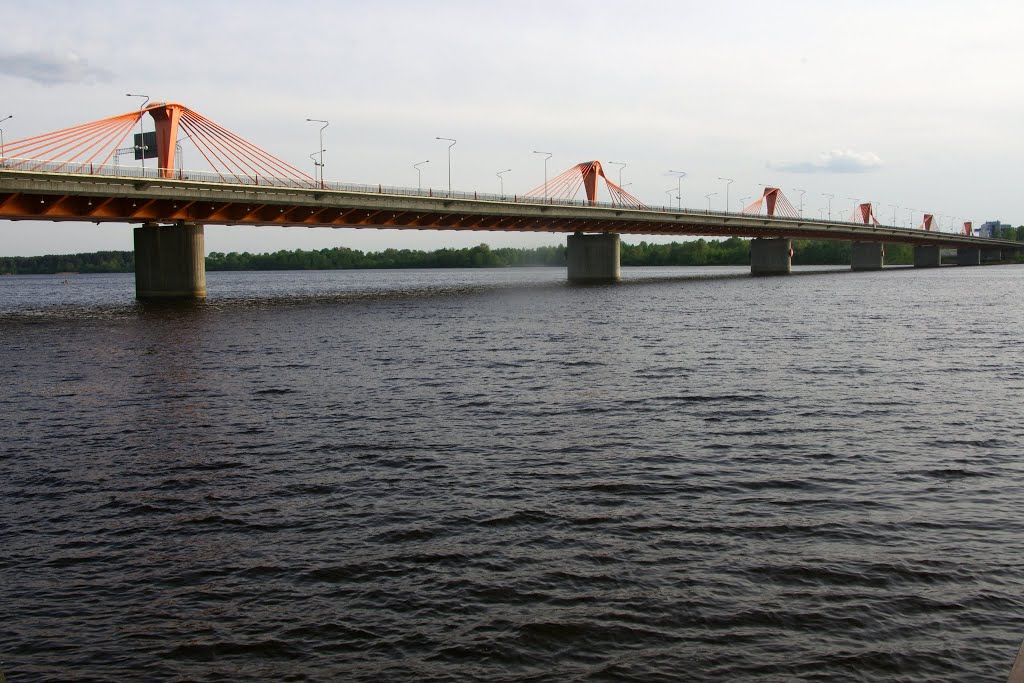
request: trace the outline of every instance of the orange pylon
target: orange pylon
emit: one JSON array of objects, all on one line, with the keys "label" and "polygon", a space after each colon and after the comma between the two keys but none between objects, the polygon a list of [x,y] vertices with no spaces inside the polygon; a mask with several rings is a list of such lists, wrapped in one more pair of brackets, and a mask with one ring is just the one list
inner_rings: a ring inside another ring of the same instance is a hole
[{"label": "orange pylon", "polygon": [[792,205],[779,188],[771,187],[766,187],[761,197],[743,210],[743,214],[752,215],[760,215],[763,206],[766,211],[768,216],[775,216],[779,215],[791,218],[799,218],[800,214]]},{"label": "orange pylon", "polygon": [[182,104],[161,102],[152,104],[142,109],[57,131],[15,141],[5,145],[4,160],[8,167],[17,170],[38,170],[44,167],[48,170],[87,173],[107,165],[147,112],[155,122],[157,154],[157,176],[161,178],[176,178],[181,172],[175,170],[178,136],[181,131],[215,172],[224,180],[259,183],[260,177],[272,178],[294,187],[317,187],[315,179]]},{"label": "orange pylon", "polygon": [[639,200],[608,179],[599,160],[577,164],[549,181],[527,192],[524,197],[542,197],[561,201],[575,199],[581,186],[585,188],[587,201],[593,204],[597,201],[598,177],[603,178],[613,204],[640,208],[644,206]]}]

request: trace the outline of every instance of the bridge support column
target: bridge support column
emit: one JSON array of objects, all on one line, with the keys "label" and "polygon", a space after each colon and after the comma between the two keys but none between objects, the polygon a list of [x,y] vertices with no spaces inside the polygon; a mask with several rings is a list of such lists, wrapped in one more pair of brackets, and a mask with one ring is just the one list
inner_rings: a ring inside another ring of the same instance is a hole
[{"label": "bridge support column", "polygon": [[763,238],[754,238],[750,244],[751,275],[776,275],[791,274],[791,263],[792,257],[791,240],[786,238],[767,239]]},{"label": "bridge support column", "polygon": [[613,282],[619,281],[621,276],[620,263],[620,237],[616,234],[586,234],[576,233],[567,237],[567,255],[568,281],[576,283],[590,283]]},{"label": "bridge support column", "polygon": [[980,248],[975,247],[957,248],[957,264],[961,266],[976,266],[981,264],[981,252]]},{"label": "bridge support column", "polygon": [[865,242],[853,241],[851,247],[851,269],[854,271],[876,271],[883,269],[884,255],[884,245],[880,242]]},{"label": "bridge support column", "polygon": [[916,245],[913,249],[913,264],[915,268],[920,268],[939,267],[941,264],[941,248],[937,245]]},{"label": "bridge support column", "polygon": [[1002,261],[1003,257],[1001,249],[995,248],[990,249],[981,250],[981,259],[982,263],[994,263]]},{"label": "bridge support column", "polygon": [[204,235],[203,225],[181,222],[175,225],[167,226],[148,224],[134,230],[136,297],[141,300],[152,299],[200,299],[206,297]]}]

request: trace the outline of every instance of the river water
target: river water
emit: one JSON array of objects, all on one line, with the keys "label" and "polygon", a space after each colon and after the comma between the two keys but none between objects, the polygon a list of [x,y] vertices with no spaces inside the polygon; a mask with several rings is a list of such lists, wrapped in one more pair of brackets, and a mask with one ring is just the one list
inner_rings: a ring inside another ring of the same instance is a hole
[{"label": "river water", "polygon": [[134,303],[131,275],[0,277],[0,661],[9,681],[452,681],[1003,681],[1024,634],[1023,334],[1024,267],[994,266],[858,273],[807,268],[788,278],[750,278],[745,268],[626,269],[619,286],[568,286],[560,269],[263,273],[209,273],[207,304],[144,306]]}]

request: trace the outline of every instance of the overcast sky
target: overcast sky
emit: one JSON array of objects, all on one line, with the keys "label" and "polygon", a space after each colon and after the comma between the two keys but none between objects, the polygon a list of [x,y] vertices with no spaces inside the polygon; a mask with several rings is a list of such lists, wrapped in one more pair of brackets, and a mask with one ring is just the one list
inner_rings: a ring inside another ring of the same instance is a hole
[{"label": "overcast sky", "polygon": [[[451,176],[454,188],[497,193],[503,168],[506,193],[521,193],[543,183],[544,163],[532,150],[551,151],[550,176],[584,160],[623,161],[622,183],[646,204],[664,204],[678,183],[666,171],[683,170],[682,203],[697,208],[724,208],[727,176],[731,209],[769,184],[779,186],[798,207],[803,188],[805,214],[817,217],[832,193],[832,215],[849,215],[856,201],[874,201],[881,219],[904,224],[910,208],[942,215],[979,223],[993,218],[1020,225],[1021,162],[1024,157],[1024,2],[931,0],[644,2],[524,0],[514,3],[405,1],[374,2],[193,2],[158,3],[9,0],[3,6],[4,40],[0,48],[0,116],[5,140],[10,141],[127,111],[139,105],[124,93],[146,93],[156,101],[179,101],[311,174],[319,127],[305,118],[325,118],[325,178],[330,181],[416,186],[415,162],[431,159],[423,168],[423,185],[447,186],[447,147],[436,136],[455,138]],[[341,246],[363,249],[555,244],[564,235],[265,228],[208,226],[207,251],[254,251]],[[0,227],[0,256],[132,248],[130,226],[4,222]]]}]

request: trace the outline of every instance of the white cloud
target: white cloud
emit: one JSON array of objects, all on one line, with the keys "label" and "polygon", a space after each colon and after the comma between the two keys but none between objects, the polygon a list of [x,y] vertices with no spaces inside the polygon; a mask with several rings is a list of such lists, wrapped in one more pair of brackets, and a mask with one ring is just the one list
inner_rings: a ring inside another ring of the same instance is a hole
[{"label": "white cloud", "polygon": [[818,159],[813,161],[791,162],[770,162],[766,165],[773,170],[794,173],[864,173],[874,171],[880,168],[884,164],[879,156],[872,152],[859,152],[848,149],[837,149],[829,152],[820,154]]},{"label": "white cloud", "polygon": [[58,53],[46,51],[36,51],[5,54],[0,54],[0,74],[21,78],[47,86],[96,81],[109,81],[112,77],[112,73],[106,69],[90,66],[86,60],[74,52]]}]

